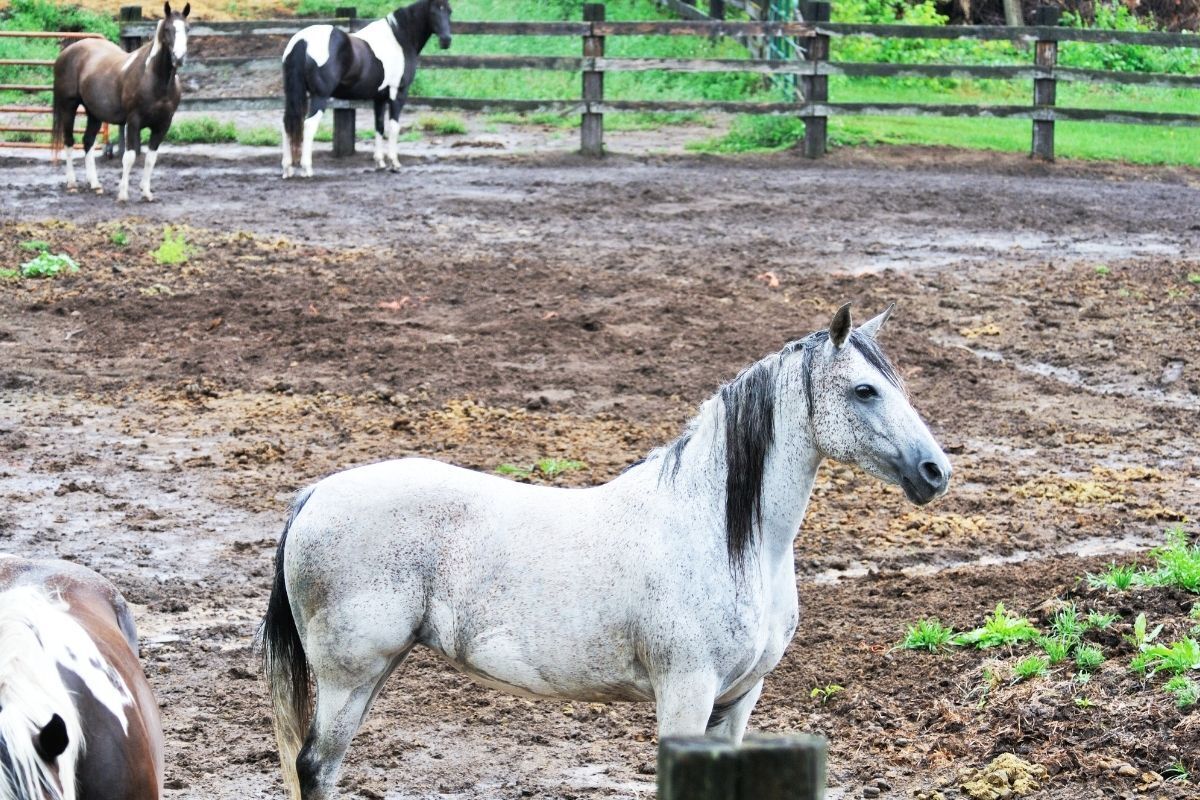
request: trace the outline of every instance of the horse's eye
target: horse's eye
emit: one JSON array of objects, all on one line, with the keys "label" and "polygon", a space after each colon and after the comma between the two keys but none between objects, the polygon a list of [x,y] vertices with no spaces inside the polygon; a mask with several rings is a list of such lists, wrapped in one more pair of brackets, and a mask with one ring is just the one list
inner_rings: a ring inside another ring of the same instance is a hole
[{"label": "horse's eye", "polygon": [[863,400],[868,400],[878,395],[878,394],[875,388],[866,384],[860,384],[853,389],[858,399]]}]

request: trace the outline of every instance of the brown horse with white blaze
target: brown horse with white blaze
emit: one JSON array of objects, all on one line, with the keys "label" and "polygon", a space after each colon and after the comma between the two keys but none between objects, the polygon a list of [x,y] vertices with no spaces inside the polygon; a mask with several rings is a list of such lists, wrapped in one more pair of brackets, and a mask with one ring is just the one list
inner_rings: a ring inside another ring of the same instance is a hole
[{"label": "brown horse with white blaze", "polygon": [[127,605],[115,587],[99,575],[83,567],[60,561],[38,561],[0,555],[0,800],[159,800],[163,792],[163,739],[159,711],[139,661],[136,630]]},{"label": "brown horse with white blaze", "polygon": [[141,148],[141,130],[149,127],[150,135],[141,184],[142,197],[148,201],[153,200],[150,181],[159,146],[166,136],[181,98],[181,90],[177,72],[186,57],[189,4],[178,14],[167,1],[153,38],[135,52],[127,53],[111,42],[101,39],[84,39],[65,47],[54,64],[53,145],[55,152],[65,147],[67,187],[72,192],[76,186],[73,162],[74,122],[79,106],[84,106],[88,118],[83,139],[87,179],[91,190],[102,194],[102,188],[97,178],[93,145],[103,123],[124,125],[124,151],[118,201],[127,201],[130,172]]}]

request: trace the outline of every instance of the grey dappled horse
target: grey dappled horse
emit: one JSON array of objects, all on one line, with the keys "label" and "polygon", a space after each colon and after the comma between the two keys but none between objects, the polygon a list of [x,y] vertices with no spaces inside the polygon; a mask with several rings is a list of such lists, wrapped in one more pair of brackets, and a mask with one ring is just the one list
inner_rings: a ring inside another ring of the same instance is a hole
[{"label": "grey dappled horse", "polygon": [[[848,304],[836,312],[829,330],[812,334],[751,365],[704,403],[681,437],[604,485],[579,490],[533,486],[422,459],[405,459],[349,469],[299,493],[279,545],[274,586],[264,624],[264,655],[285,782],[303,800],[332,798],[344,752],[386,679],[416,644],[425,645],[487,686],[521,694],[593,701],[654,701],[660,736],[709,734],[740,741],[767,674],[778,664],[797,626],[798,604],[793,548],[819,465],[825,458],[856,465],[886,482],[900,485],[911,502],[926,504],[946,491],[952,467],[907,398],[898,375],[875,341],[891,309],[853,331]],[[315,683],[315,708],[310,708],[310,676]]]}]

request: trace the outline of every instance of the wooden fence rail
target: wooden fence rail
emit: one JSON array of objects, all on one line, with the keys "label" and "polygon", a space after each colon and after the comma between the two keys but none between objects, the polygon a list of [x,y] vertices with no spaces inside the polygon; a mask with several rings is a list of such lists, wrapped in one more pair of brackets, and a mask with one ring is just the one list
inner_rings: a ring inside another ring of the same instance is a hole
[{"label": "wooden fence rail", "polygon": [[[1065,108],[1055,105],[1058,82],[1122,84],[1200,90],[1200,75],[1125,72],[1058,67],[1058,42],[1073,42],[1200,48],[1200,35],[1060,28],[1055,9],[1038,9],[1037,25],[1023,27],[874,25],[830,23],[828,0],[805,0],[801,7],[802,21],[699,19],[647,21],[608,21],[601,3],[585,4],[583,21],[529,22],[454,22],[455,35],[579,37],[581,56],[431,55],[421,58],[421,69],[528,69],[575,72],[582,76],[580,99],[542,99],[411,97],[411,106],[476,111],[555,111],[581,114],[581,151],[595,156],[603,153],[603,115],[616,111],[685,112],[722,112],[797,116],[805,121],[804,155],[815,158],[827,151],[826,121],[833,115],[884,115],[1029,119],[1032,123],[1032,156],[1052,160],[1056,120],[1157,125],[1200,126],[1200,113],[1170,113],[1135,110]],[[799,76],[798,96],[777,102],[631,101],[605,98],[604,73],[648,71],[705,73],[726,72]],[[1032,83],[1031,105],[992,105],[835,102],[829,99],[828,76],[854,76],[1021,80]],[[970,65],[831,62],[829,42],[839,36],[869,36],[897,38],[1002,40],[1033,42],[1032,65]],[[803,61],[762,58],[734,59],[614,58],[605,55],[605,41],[612,36],[784,37],[803,41]],[[192,24],[191,36],[289,36],[304,26],[320,22],[354,30],[368,23],[344,8],[336,18]],[[282,97],[200,97],[184,95],[184,110],[218,110],[282,109]],[[279,70],[279,58],[216,57],[189,61],[185,73],[201,74],[224,70]],[[334,101],[335,155],[353,153],[354,110],[370,104]],[[153,23],[141,20],[140,7],[123,7],[121,39],[130,47],[153,33]]]}]

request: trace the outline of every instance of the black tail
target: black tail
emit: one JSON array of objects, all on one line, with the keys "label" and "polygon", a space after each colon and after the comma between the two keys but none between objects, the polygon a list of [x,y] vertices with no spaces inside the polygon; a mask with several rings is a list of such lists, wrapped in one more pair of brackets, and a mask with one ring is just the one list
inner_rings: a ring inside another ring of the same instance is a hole
[{"label": "black tail", "polygon": [[284,576],[284,555],[289,531],[295,519],[311,495],[314,487],[309,487],[298,494],[294,501],[276,552],[274,584],[260,632],[262,645],[264,673],[268,683],[274,712],[274,726],[285,784],[295,799],[300,797],[296,761],[311,714],[312,705],[309,666],[292,612]]},{"label": "black tail", "polygon": [[284,130],[286,139],[285,146],[290,147],[292,164],[298,164],[300,160],[303,135],[303,124],[307,111],[307,93],[305,70],[307,59],[307,43],[303,40],[299,40],[283,62],[283,88],[285,97]]}]

